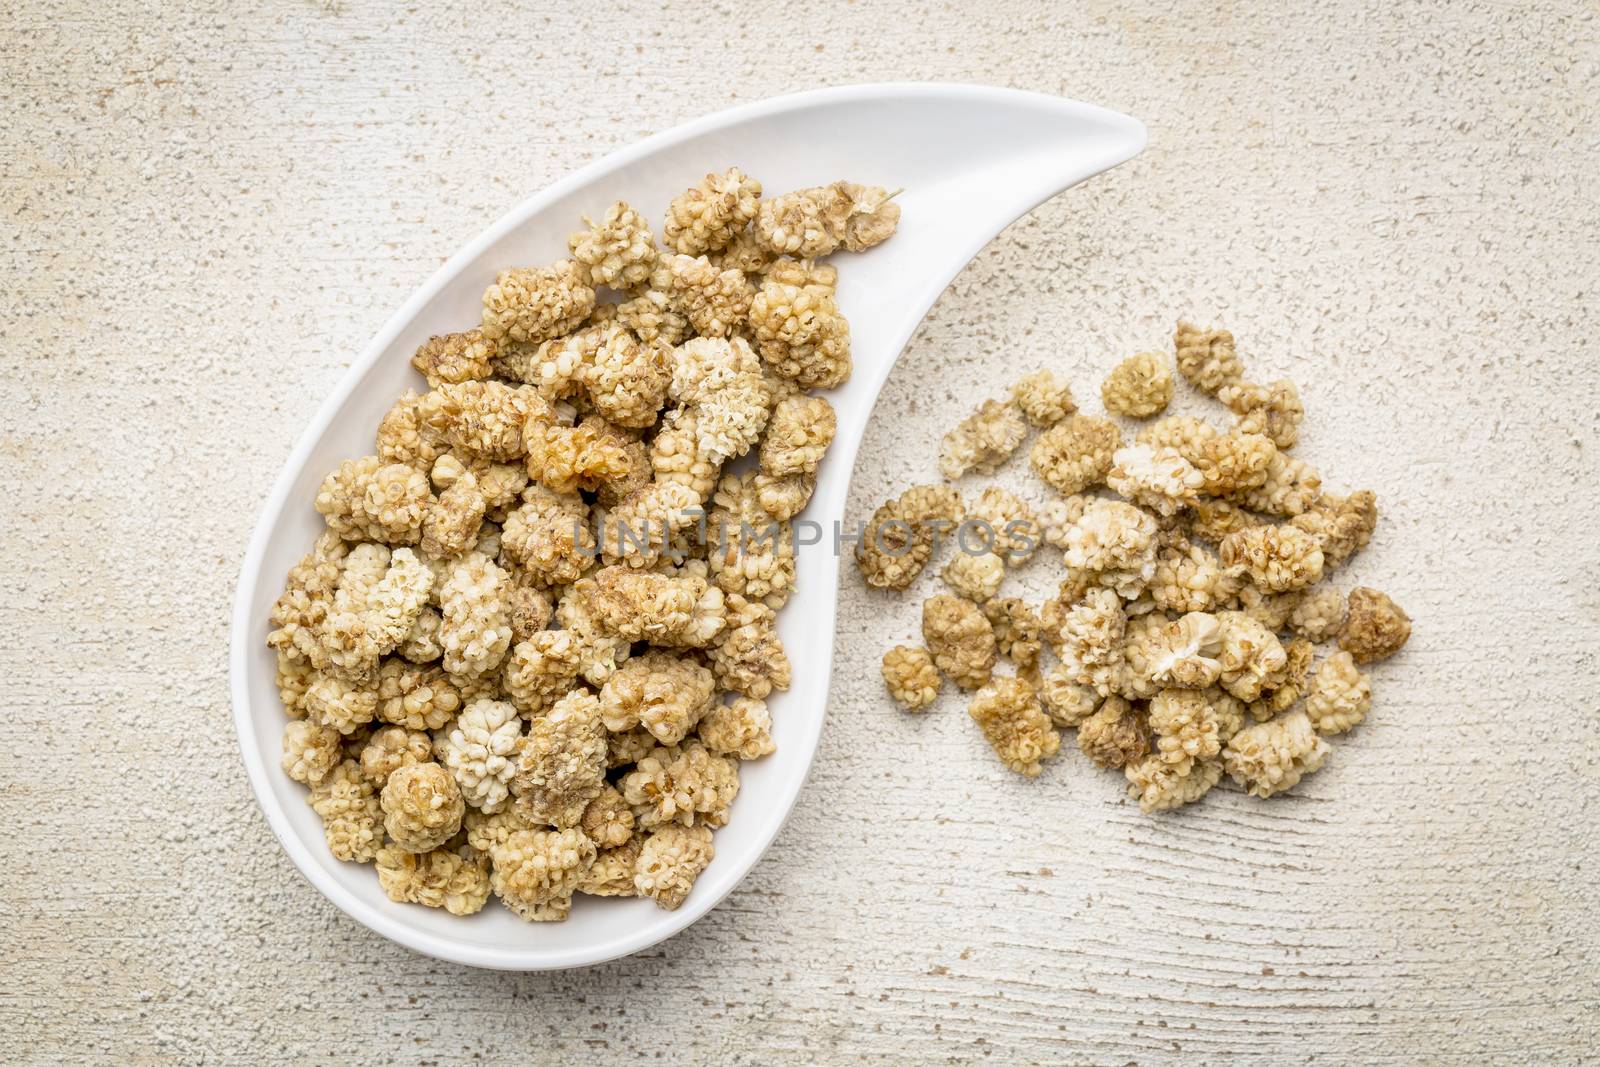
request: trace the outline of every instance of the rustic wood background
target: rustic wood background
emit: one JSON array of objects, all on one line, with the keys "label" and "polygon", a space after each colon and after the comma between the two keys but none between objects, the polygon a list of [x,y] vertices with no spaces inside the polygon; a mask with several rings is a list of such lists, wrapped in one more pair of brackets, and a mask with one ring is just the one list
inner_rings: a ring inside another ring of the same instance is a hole
[{"label": "rustic wood background", "polygon": [[[1600,1043],[1596,835],[1600,766],[1595,300],[1600,292],[1596,5],[1477,1],[1198,6],[1139,0],[1081,3],[553,4],[510,12],[495,4],[198,3],[44,0],[0,12],[0,259],[9,296],[0,305],[0,580],[8,638],[0,655],[0,1025],[6,1057],[34,1063],[407,1062],[917,1063],[924,1062],[1576,1063]],[[883,79],[978,81],[1062,93],[1139,115],[1152,132],[1145,155],[1023,219],[975,260],[936,307],[889,382],[854,476],[853,518],[907,480],[930,477],[937,434],[1024,365],[1061,365],[1088,396],[1114,358],[1163,343],[1178,313],[1229,324],[1261,373],[1295,377],[1310,409],[1303,450],[1336,485],[1377,489],[1385,520],[1350,578],[1387,588],[1417,619],[1411,646],[1377,671],[1375,713],[1295,795],[1261,804],[1229,789],[1172,818],[1143,818],[1109,777],[1071,752],[1030,783],[999,767],[953,697],[919,719],[892,709],[875,674],[882,648],[915,632],[918,600],[869,594],[846,572],[830,713],[819,757],[791,824],[742,888],[689,932],[633,958],[572,974],[483,973],[413,955],[343,918],[296,874],[260,818],[236,757],[224,650],[235,569],[264,493],[313,407],[380,323],[438,263],[518,198],[612,148],[731,103],[819,85]]]}]

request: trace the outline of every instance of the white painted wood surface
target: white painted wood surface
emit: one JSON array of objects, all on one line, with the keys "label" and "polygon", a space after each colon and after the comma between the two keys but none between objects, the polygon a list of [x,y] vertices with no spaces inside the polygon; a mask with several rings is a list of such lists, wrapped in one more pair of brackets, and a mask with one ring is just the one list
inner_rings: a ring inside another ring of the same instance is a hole
[{"label": "white painted wood surface", "polygon": [[[150,5],[114,1],[19,6],[0,14],[0,263],[11,297],[0,306],[0,583],[8,592],[0,773],[0,1023],[8,1058],[31,1062],[430,1061],[753,1063],[1072,1062],[1577,1063],[1600,1043],[1595,832],[1600,747],[1596,359],[1596,23],[1593,5],[1378,3],[1264,10],[1101,4],[550,5],[513,13],[454,3],[372,13],[346,4]],[[1295,795],[1263,804],[1228,790],[1175,817],[1148,819],[1074,752],[1028,783],[999,767],[952,696],[918,719],[893,711],[875,674],[881,649],[915,633],[918,601],[865,592],[846,571],[830,718],[816,769],[788,829],[742,889],[689,932],[639,957],[574,974],[483,974],[413,956],[341,918],[293,872],[256,812],[234,752],[225,685],[226,619],[239,552],[264,490],[310,410],[356,349],[435,264],[522,194],[611,148],[728,103],[813,85],[885,78],[972,80],[1065,93],[1139,115],[1152,129],[1145,156],[1020,221],[958,279],[901,360],[855,471],[854,515],[909,479],[931,477],[937,434],[1022,366],[1060,365],[1088,399],[1114,358],[1163,344],[1179,312],[1227,323],[1260,373],[1295,377],[1309,410],[1303,450],[1334,484],[1378,490],[1385,520],[1349,578],[1386,588],[1416,617],[1412,645],[1375,674],[1375,713]]]}]

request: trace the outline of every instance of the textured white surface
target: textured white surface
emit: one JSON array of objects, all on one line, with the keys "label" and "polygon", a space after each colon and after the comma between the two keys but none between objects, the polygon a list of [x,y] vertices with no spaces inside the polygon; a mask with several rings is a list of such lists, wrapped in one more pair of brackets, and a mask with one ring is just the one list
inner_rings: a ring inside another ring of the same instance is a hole
[{"label": "textured white surface", "polygon": [[[0,309],[0,531],[9,628],[0,739],[10,758],[0,782],[0,1031],[23,1062],[73,1062],[111,1051],[127,1063],[487,1059],[550,1062],[639,1055],[671,1062],[1136,1061],[1577,1062],[1600,1042],[1596,872],[1600,555],[1593,533],[1600,369],[1590,347],[1600,216],[1593,189],[1598,51],[1593,6],[1425,3],[1185,10],[1139,2],[1044,9],[1035,4],[579,5],[508,14],[489,5],[434,5],[377,17],[343,5],[151,6],[39,4],[1,14],[0,263],[11,296]],[[582,972],[538,977],[481,973],[412,955],[341,917],[292,871],[254,808],[234,750],[225,687],[226,621],[238,556],[270,476],[349,357],[433,267],[518,197],[608,149],[722,105],[813,85],[885,78],[976,80],[1074,95],[1140,116],[1152,131],[1146,154],[1017,223],[956,281],[908,349],[884,394],[854,477],[853,516],[908,479],[931,476],[936,434],[1021,366],[1065,368],[1086,396],[1115,357],[1163,342],[1178,311],[1228,323],[1259,370],[1297,378],[1309,410],[1304,453],[1338,483],[1378,489],[1385,521],[1352,575],[1389,590],[1418,620],[1411,646],[1375,674],[1375,713],[1295,795],[1260,804],[1228,790],[1173,818],[1148,820],[1120,798],[1120,784],[1069,753],[1033,783],[1000,769],[952,697],[919,719],[893,712],[875,675],[881,647],[914,633],[917,604],[843,585],[831,714],[816,767],[790,824],[748,882],[700,924],[642,956]]]}]

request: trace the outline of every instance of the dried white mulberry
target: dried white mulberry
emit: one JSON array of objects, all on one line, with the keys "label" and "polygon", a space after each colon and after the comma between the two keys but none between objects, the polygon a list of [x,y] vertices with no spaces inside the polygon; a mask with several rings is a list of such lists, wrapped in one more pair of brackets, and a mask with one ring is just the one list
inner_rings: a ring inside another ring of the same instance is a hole
[{"label": "dried white mulberry", "polygon": [[467,706],[450,728],[441,731],[433,744],[437,757],[454,776],[467,803],[486,813],[494,813],[506,805],[509,795],[509,786],[522,737],[522,721],[514,705],[503,701],[479,700]]},{"label": "dried white mulberry", "polygon": [[1224,766],[1232,778],[1254,796],[1266,798],[1293,788],[1304,776],[1322,767],[1330,750],[1328,745],[1316,732],[1306,713],[1298,712],[1243,729],[1230,740],[1223,753]]},{"label": "dried white mulberry", "polygon": [[380,796],[385,830],[396,845],[408,851],[421,853],[430,851],[446,843],[460,828],[465,809],[464,799],[454,779],[439,763],[429,762],[402,766],[388,776]]},{"label": "dried white mulberry", "polygon": [[1172,398],[1174,385],[1170,367],[1161,355],[1145,352],[1131,357],[1116,365],[1102,384],[1101,393],[1105,409],[1112,414],[1138,418],[1150,417],[1164,410]]},{"label": "dried white mulberry", "polygon": [[941,678],[930,653],[923,647],[899,645],[887,651],[882,658],[881,672],[890,696],[907,711],[921,711],[933,703],[941,687]]},{"label": "dried white mulberry", "polygon": [[1011,770],[1029,777],[1037,777],[1042,771],[1041,761],[1056,755],[1060,746],[1060,736],[1042,709],[1037,695],[1032,686],[1020,678],[1008,677],[995,679],[976,693],[969,708],[969,715],[980,727],[996,753]]}]

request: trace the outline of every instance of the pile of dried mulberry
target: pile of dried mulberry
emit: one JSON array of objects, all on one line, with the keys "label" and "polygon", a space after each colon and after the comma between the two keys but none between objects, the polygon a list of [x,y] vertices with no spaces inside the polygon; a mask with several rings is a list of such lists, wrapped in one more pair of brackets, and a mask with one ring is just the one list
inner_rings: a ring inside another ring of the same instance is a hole
[{"label": "pile of dried mulberry", "polygon": [[[873,587],[905,590],[948,542],[956,553],[938,572],[947,588],[922,603],[922,646],[896,645],[883,657],[882,675],[892,698],[908,711],[923,711],[936,701],[946,680],[970,696],[970,715],[1006,767],[1036,777],[1070,729],[1090,762],[1124,773],[1130,793],[1147,814],[1194,803],[1226,775],[1251,795],[1270,798],[1322,767],[1331,749],[1326,738],[1353,729],[1371,710],[1371,680],[1361,668],[1398,652],[1410,636],[1410,618],[1386,594],[1365,587],[1342,592],[1329,578],[1372,538],[1378,516],[1374,493],[1325,490],[1317,470],[1291,454],[1305,412],[1292,382],[1249,382],[1231,334],[1180,322],[1174,338],[1175,359],[1145,351],[1116,365],[1099,389],[1108,415],[1148,421],[1133,426],[1079,411],[1070,389],[1047,370],[1025,376],[1004,399],[987,399],[942,439],[938,466],[947,480],[995,472],[1023,447],[1031,426],[1039,431],[1028,451],[1033,471],[1048,488],[1048,502],[1035,508],[998,486],[965,495],[954,485],[918,485],[878,507],[855,554],[864,580]],[[1041,544],[1060,550],[1056,594],[1037,605],[1001,592],[1009,574],[1038,556]],[[1164,416],[1177,377],[1221,402],[1234,417],[1228,426],[1184,416]],[[400,523],[406,516],[373,509],[352,522]],[[1316,645],[1334,646],[1317,662]]]},{"label": "pile of dried mulberry", "polygon": [[739,786],[739,763],[774,752],[766,697],[789,686],[791,671],[775,623],[796,579],[788,522],[806,506],[837,424],[831,403],[808,390],[838,386],[850,375],[849,328],[835,301],[837,271],[814,257],[869,248],[892,235],[901,211],[886,190],[844,182],[763,200],[761,183],[735,168],[707,177],[668,205],[659,241],[644,216],[619,201],[570,238],[571,260],[503,271],[483,296],[481,324],[425,342],[412,359],[428,390],[403,394],[377,428],[373,455],[346,461],[322,483],[314,504],[328,527],[289,575],[269,620],[284,711],[283,770],[306,787],[337,859],[373,864],[389,898],[471,915],[493,896],[526,921],[565,920],[576,894],[649,897],[666,910],[679,907],[714,856],[713,831],[727,824]]}]

